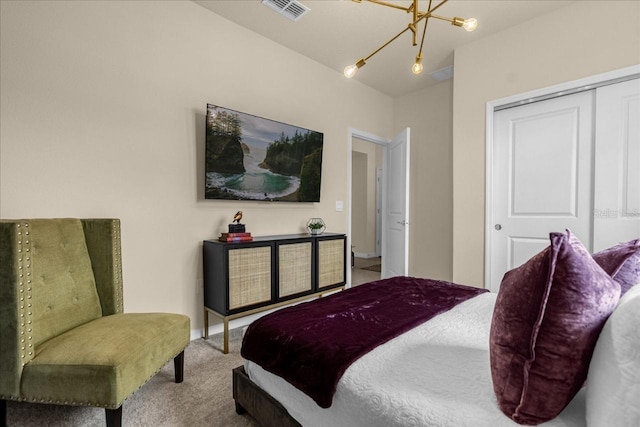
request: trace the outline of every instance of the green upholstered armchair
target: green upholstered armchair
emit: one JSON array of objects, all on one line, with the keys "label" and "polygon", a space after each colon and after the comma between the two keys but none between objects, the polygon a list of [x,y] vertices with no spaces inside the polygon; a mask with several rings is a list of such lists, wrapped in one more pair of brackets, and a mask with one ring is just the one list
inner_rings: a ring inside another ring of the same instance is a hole
[{"label": "green upholstered armchair", "polygon": [[31,220],[0,220],[0,412],[2,425],[6,425],[7,400],[102,407],[106,409],[107,426],[121,425],[123,401],[140,387],[173,358],[176,383],[182,382],[184,353],[190,337],[190,319],[185,315],[158,313],[123,313],[120,237],[120,221],[116,219],[35,219]]}]

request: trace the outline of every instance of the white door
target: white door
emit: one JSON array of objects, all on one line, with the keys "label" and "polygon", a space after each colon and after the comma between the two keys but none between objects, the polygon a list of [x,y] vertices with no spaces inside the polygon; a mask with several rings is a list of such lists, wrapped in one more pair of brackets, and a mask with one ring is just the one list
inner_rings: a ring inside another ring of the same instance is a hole
[{"label": "white door", "polygon": [[593,104],[593,92],[585,92],[503,110],[494,113],[494,135],[492,151],[492,172],[491,228],[486,230],[489,240],[489,288],[497,292],[504,273],[522,264],[549,244],[549,232],[554,231],[563,232],[568,227],[590,250],[591,246],[593,133],[592,128]]},{"label": "white door", "polygon": [[598,251],[612,246],[618,243],[640,237],[640,78],[625,82],[602,87],[596,90],[597,105],[596,126],[594,206],[594,235],[593,250]]},{"label": "white door", "polygon": [[408,275],[409,212],[409,158],[410,130],[407,128],[395,137],[387,147],[384,168],[386,186],[383,196],[383,211],[382,226],[384,235],[382,241],[382,259],[381,278]]}]

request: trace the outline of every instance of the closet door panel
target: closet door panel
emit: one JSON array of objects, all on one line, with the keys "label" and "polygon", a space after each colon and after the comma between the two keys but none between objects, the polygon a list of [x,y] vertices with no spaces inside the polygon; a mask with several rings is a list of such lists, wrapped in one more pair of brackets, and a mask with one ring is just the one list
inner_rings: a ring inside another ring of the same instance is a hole
[{"label": "closet door panel", "polygon": [[596,89],[596,120],[595,125],[596,133],[595,156],[594,194],[594,251],[598,251],[614,245],[640,236],[640,79],[628,81]]},{"label": "closet door panel", "polygon": [[549,245],[549,233],[553,231],[562,232],[568,228],[580,238],[587,247],[591,246],[592,211],[593,117],[593,92],[584,92],[499,111],[494,116],[494,131],[492,171],[492,226],[486,233],[491,233],[490,268],[490,289],[497,291],[504,273],[518,266]]}]

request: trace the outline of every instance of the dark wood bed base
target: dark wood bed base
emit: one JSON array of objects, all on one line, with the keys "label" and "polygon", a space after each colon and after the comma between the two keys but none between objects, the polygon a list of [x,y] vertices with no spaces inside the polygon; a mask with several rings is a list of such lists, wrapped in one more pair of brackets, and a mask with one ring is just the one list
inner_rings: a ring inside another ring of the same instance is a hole
[{"label": "dark wood bed base", "polygon": [[243,365],[233,369],[233,397],[235,401],[236,413],[241,415],[248,412],[263,427],[302,427],[300,423],[294,419],[282,405],[275,399],[251,380],[246,373]]}]

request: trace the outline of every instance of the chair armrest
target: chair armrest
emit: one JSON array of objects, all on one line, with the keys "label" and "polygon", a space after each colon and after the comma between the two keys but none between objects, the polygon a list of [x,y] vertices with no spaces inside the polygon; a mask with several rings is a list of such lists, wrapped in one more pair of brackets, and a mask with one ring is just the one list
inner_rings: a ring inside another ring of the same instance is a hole
[{"label": "chair armrest", "polygon": [[20,395],[20,380],[24,364],[33,358],[26,349],[31,338],[31,320],[27,314],[27,305],[31,303],[31,269],[29,237],[26,233],[28,229],[28,221],[12,220],[0,221],[0,373],[0,399],[12,399]]}]

